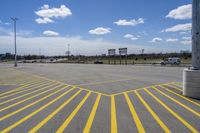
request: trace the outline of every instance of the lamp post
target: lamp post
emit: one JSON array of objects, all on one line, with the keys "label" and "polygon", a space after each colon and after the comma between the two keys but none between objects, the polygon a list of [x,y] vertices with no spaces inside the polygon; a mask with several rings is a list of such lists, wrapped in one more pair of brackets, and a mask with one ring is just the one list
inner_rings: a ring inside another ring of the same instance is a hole
[{"label": "lamp post", "polygon": [[16,39],[16,20],[17,22],[18,18],[11,18],[12,22],[13,20],[14,26],[14,42],[15,54],[15,58],[14,67],[17,67],[17,52]]},{"label": "lamp post", "polygon": [[188,69],[185,69],[183,73],[183,95],[194,98],[200,99],[200,62],[200,0],[193,0],[192,5],[192,67]]}]

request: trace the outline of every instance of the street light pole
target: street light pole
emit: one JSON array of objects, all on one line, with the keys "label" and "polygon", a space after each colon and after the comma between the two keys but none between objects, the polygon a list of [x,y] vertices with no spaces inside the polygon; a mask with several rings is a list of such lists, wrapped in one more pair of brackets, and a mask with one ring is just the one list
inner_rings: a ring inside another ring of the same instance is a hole
[{"label": "street light pole", "polygon": [[14,23],[14,40],[15,54],[15,58],[14,67],[17,67],[17,52],[16,39],[16,21],[19,19],[17,18],[11,18],[11,19]]}]

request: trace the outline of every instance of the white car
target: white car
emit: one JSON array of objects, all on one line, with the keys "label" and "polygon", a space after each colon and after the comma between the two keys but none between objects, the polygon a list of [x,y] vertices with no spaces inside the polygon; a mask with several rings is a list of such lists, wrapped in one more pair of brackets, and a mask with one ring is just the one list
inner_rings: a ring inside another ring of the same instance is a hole
[{"label": "white car", "polygon": [[165,65],[169,64],[174,65],[180,65],[181,63],[181,59],[176,57],[172,57],[174,58],[169,58],[165,60],[161,61],[161,65]]}]

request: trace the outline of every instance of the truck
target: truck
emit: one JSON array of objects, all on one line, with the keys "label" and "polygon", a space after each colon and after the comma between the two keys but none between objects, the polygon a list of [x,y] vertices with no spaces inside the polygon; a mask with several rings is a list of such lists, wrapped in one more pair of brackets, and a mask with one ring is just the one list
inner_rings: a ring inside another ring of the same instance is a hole
[{"label": "truck", "polygon": [[161,61],[161,65],[168,65],[166,64],[175,65],[180,65],[181,63],[181,59],[177,57],[171,57],[173,58],[168,58],[164,60]]}]

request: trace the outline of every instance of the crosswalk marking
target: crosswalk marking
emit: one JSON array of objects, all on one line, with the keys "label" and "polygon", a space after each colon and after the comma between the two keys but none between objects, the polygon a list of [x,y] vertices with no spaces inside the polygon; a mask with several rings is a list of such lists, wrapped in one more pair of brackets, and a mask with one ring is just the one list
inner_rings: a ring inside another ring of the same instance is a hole
[{"label": "crosswalk marking", "polygon": [[130,110],[134,121],[138,130],[139,133],[145,133],[145,130],[139,118],[139,116],[138,116],[136,111],[132,103],[131,102],[131,101],[127,93],[124,93],[124,95]]},{"label": "crosswalk marking", "polygon": [[17,94],[31,90],[35,89],[36,88],[41,86],[47,84],[46,82],[44,83],[42,83],[42,85],[39,84],[39,85],[40,86],[36,85],[33,87],[28,87],[28,89],[18,90],[20,91],[14,92],[5,96],[0,97],[0,99],[3,99]]},{"label": "crosswalk marking", "polygon": [[[0,108],[0,112],[1,112],[8,109],[20,104],[24,102],[34,98],[49,91],[56,88],[60,87],[63,85],[59,85],[55,87],[50,89],[51,90],[47,90],[43,92],[37,94],[27,98],[15,103],[1,109]],[[46,86],[45,89],[47,88]],[[53,86],[52,84],[51,86]],[[43,87],[42,89],[44,89]]]},{"label": "crosswalk marking", "polygon": [[78,112],[83,105],[91,94],[91,92],[88,92],[87,94],[82,100],[79,104],[69,116],[64,122],[57,130],[56,133],[62,133],[71,121]]},{"label": "crosswalk marking", "polygon": [[145,101],[137,91],[135,91],[135,93],[140,100],[146,108],[156,121],[162,128],[165,132],[166,133],[171,133],[171,131],[169,129],[163,122],[159,117],[158,115],[157,117],[157,115]]},{"label": "crosswalk marking", "polygon": [[170,113],[182,123],[190,130],[194,133],[198,133],[198,131],[192,126],[181,117],[171,109],[165,104],[160,100],[153,94],[148,90],[147,89],[143,89],[151,96],[161,105]]},{"label": "crosswalk marking", "polygon": [[[72,96],[67,100],[60,106],[54,111],[50,114],[38,124],[32,129],[27,133],[35,133],[36,132],[44,125],[53,117],[61,110],[68,104],[79,94],[81,94],[79,93],[83,90],[80,90],[78,91]],[[73,87],[72,89],[74,89]]]},{"label": "crosswalk marking", "polygon": [[[50,85],[43,87],[34,91],[32,91],[28,93],[23,94],[19,96],[13,98],[2,102],[0,102],[0,105],[2,105],[9,102],[13,101],[26,96],[34,93],[45,89],[52,86],[57,85],[55,84],[50,84]],[[43,86],[42,84],[41,86]],[[40,87],[39,85],[38,87]],[[1,108],[0,110],[1,112]],[[30,97],[29,96],[29,98],[30,98]]]},{"label": "crosswalk marking", "polygon": [[[8,132],[19,125],[24,122],[30,118],[44,109],[55,102],[61,98],[65,95],[69,93],[71,91],[67,91],[65,92],[54,99],[43,106],[36,110],[30,114],[21,119],[13,124],[6,128],[1,131],[0,132],[3,133],[7,133]],[[69,86],[66,86],[62,88],[66,88]]]},{"label": "crosswalk marking", "polygon": [[13,112],[3,116],[3,117],[0,118],[0,122],[1,121],[8,118],[9,117],[10,117],[28,108],[44,100],[57,93],[63,90],[67,87],[69,86],[67,86],[65,87],[60,89],[42,98],[38,100],[33,102],[33,103],[27,105]]},{"label": "crosswalk marking", "polygon": [[180,97],[196,105],[200,107],[200,104],[191,100],[188,98],[184,96],[174,92],[175,91],[172,91],[169,89],[163,86],[159,86],[162,88],[166,90],[171,93],[175,94],[175,95]]},{"label": "crosswalk marking", "polygon": [[116,111],[115,98],[114,96],[111,96],[111,133],[117,133],[118,132],[117,125]]},{"label": "crosswalk marking", "polygon": [[185,105],[173,98],[161,91],[155,87],[152,87],[152,88],[160,93],[168,98],[176,103],[189,111],[199,117],[200,117],[200,114],[192,109]]},{"label": "crosswalk marking", "polygon": [[36,83],[38,82],[36,81],[32,81],[34,82],[30,82],[24,85],[19,87],[6,92],[0,94],[0,96],[4,96],[3,95],[11,93],[22,89],[27,88],[35,84]]},{"label": "crosswalk marking", "polygon": [[102,94],[98,94],[98,95],[94,104],[92,110],[88,119],[85,127],[83,131],[83,133],[89,133],[94,119],[98,106],[100,101],[101,95]]},{"label": "crosswalk marking", "polygon": [[167,86],[168,86],[177,90],[182,92],[183,91],[179,88],[168,84]]}]

